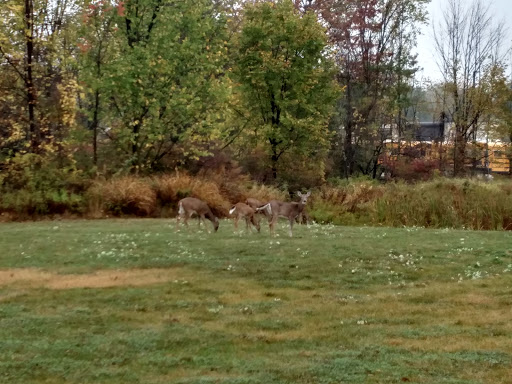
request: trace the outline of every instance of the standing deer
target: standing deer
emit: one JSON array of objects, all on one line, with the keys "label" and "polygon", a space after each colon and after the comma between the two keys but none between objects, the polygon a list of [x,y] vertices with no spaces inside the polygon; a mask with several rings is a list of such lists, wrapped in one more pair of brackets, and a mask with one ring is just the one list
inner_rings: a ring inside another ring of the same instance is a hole
[{"label": "standing deer", "polygon": [[248,231],[251,223],[254,225],[258,232],[260,232],[260,225],[259,220],[256,219],[256,213],[254,209],[248,205],[244,203],[238,203],[233,206],[231,210],[229,211],[230,215],[234,215],[234,225],[235,229],[238,229],[238,221],[242,218],[244,218],[246,223],[246,230]]},{"label": "standing deer", "polygon": [[297,195],[301,198],[301,202],[284,202],[276,200],[272,200],[268,203],[256,209],[257,211],[261,211],[266,210],[269,215],[269,226],[271,235],[275,234],[274,233],[274,226],[277,221],[279,217],[284,217],[288,219],[290,227],[289,232],[290,237],[292,237],[292,232],[293,224],[295,220],[303,211],[308,198],[311,194],[310,190],[308,193],[304,194],[297,192]]},{"label": "standing deer", "polygon": [[199,199],[191,197],[187,197],[182,199],[178,203],[178,213],[176,225],[176,230],[178,230],[179,223],[182,218],[184,219],[184,223],[188,228],[188,219],[195,213],[198,217],[199,228],[202,220],[204,224],[205,217],[209,219],[212,222],[215,233],[219,227],[219,221],[217,217],[213,215],[212,211],[207,204],[203,201]]}]

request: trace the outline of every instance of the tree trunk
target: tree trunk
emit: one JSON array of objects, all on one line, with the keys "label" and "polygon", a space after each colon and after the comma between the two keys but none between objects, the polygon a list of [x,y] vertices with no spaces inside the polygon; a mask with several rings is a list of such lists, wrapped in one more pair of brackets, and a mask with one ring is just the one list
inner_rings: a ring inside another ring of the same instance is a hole
[{"label": "tree trunk", "polygon": [[25,75],[26,75],[25,82],[27,95],[29,122],[29,135],[31,152],[36,153],[40,150],[41,136],[39,128],[36,121],[35,112],[35,108],[37,101],[37,93],[34,85],[32,69],[33,49],[34,48],[33,41],[33,4],[32,0],[24,0],[25,21],[26,29],[25,28],[26,48]]},{"label": "tree trunk", "polygon": [[140,120],[135,124],[133,126],[132,134],[133,132],[132,141],[131,151],[132,153],[132,161],[131,172],[135,174],[138,173],[140,163],[139,142],[139,138],[141,126],[141,120]]},{"label": "tree trunk", "polygon": [[99,108],[100,99],[99,92],[97,89],[95,92],[95,100],[93,116],[93,120],[91,126],[93,133],[93,163],[96,167],[97,163],[97,144],[98,128],[99,122],[98,118]]},{"label": "tree trunk", "polygon": [[345,153],[344,175],[347,179],[353,174],[354,168],[354,150],[352,141],[353,137],[354,124],[352,114],[353,116],[352,99],[352,90],[350,77],[348,77],[346,89],[346,98],[345,111],[346,115],[345,130],[344,153]]},{"label": "tree trunk", "polygon": [[454,147],[454,177],[463,176],[465,173],[465,166],[464,168],[465,161],[465,157],[466,141],[463,134],[460,129],[461,128],[456,127],[456,133]]},{"label": "tree trunk", "polygon": [[344,144],[345,160],[344,175],[347,179],[351,176],[353,172],[354,158],[354,151],[352,141],[352,137],[353,129],[351,121],[347,121],[345,128],[345,140]]},{"label": "tree trunk", "polygon": [[275,181],[277,178],[277,165],[281,154],[279,153],[278,152],[278,146],[280,142],[274,139],[269,139],[269,141],[271,145],[272,154],[271,159],[271,163],[272,179]]},{"label": "tree trunk", "polygon": [[277,179],[277,170],[278,156],[274,153],[272,156],[272,164],[271,169],[272,173],[272,177],[274,181]]}]

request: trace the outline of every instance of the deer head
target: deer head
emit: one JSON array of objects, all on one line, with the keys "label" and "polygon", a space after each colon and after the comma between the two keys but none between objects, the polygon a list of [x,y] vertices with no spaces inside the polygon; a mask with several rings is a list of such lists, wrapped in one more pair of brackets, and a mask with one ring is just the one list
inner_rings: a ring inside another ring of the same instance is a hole
[{"label": "deer head", "polygon": [[311,191],[309,191],[305,194],[303,194],[299,191],[298,190],[297,194],[300,198],[301,199],[300,202],[302,204],[306,204],[307,202],[307,200],[311,194]]}]

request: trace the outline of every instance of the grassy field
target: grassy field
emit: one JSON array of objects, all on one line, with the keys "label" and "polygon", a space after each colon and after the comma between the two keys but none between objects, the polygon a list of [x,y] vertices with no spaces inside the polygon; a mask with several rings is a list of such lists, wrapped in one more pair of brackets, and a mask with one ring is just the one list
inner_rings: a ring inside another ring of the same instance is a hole
[{"label": "grassy field", "polygon": [[198,229],[195,222],[188,231],[175,232],[174,220],[156,219],[72,221],[0,224],[0,383],[463,383],[512,383],[512,233],[504,232],[320,226],[298,226],[290,239],[284,224],[278,229],[279,237],[270,238],[264,225],[261,234],[234,232],[231,223],[223,221],[217,234]]}]

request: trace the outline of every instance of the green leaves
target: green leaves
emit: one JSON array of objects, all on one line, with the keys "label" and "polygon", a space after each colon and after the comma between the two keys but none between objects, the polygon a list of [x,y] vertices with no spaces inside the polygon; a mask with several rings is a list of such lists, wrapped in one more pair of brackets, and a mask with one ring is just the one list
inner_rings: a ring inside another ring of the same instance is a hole
[{"label": "green leaves", "polygon": [[115,57],[103,64],[104,75],[101,84],[105,99],[109,100],[110,108],[105,117],[116,139],[113,143],[126,154],[131,168],[141,169],[156,166],[165,156],[178,163],[188,156],[194,157],[202,151],[201,144],[210,140],[212,131],[210,115],[222,109],[226,94],[224,82],[221,76],[223,66],[226,62],[225,27],[222,17],[215,17],[210,1],[174,1],[163,4],[160,0],[132,0],[125,3],[125,11],[116,15],[115,24],[119,26],[113,33],[117,51]]},{"label": "green leaves", "polygon": [[255,129],[271,157],[273,178],[277,177],[278,161],[283,154],[290,152],[306,156],[325,149],[327,145],[326,125],[334,102],[338,94],[336,85],[333,80],[332,63],[323,53],[327,43],[325,33],[317,21],[313,13],[299,14],[290,1],[280,1],[275,3],[263,3],[252,6],[247,6],[238,48],[238,65],[234,74],[239,84],[239,92],[254,120]]}]

